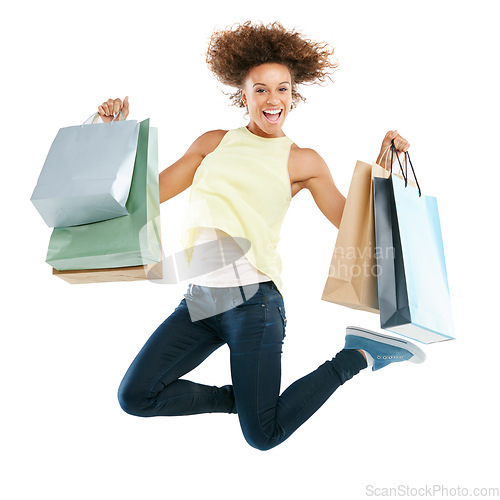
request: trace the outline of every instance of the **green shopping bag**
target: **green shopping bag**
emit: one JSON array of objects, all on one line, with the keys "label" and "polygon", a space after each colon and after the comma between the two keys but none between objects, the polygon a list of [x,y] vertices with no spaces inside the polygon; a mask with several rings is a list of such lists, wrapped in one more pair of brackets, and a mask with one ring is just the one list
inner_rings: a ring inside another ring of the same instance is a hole
[{"label": "green shopping bag", "polygon": [[149,127],[149,118],[140,123],[137,151],[129,196],[126,203],[126,207],[129,214],[121,217],[84,225],[60,228],[54,228],[50,239],[46,262],[57,270],[99,269],[146,265],[161,262],[159,185],[158,162],[158,129]]}]

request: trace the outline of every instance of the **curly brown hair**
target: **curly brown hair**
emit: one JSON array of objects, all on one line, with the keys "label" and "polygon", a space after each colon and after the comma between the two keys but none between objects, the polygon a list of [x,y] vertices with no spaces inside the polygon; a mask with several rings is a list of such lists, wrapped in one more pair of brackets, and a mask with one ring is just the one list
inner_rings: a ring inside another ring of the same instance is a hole
[{"label": "curly brown hair", "polygon": [[267,25],[262,24],[252,25],[250,20],[238,25],[234,28],[229,28],[213,32],[210,39],[206,55],[206,61],[210,69],[221,83],[238,89],[235,93],[229,93],[233,106],[244,107],[239,89],[243,88],[249,70],[258,65],[271,62],[283,64],[289,69],[292,79],[292,109],[300,102],[306,100],[297,90],[297,85],[323,83],[327,78],[331,79],[327,69],[337,69],[338,63],[332,63],[329,59],[335,51],[325,42],[314,42],[305,38],[296,30],[287,30],[278,22],[274,22]]}]

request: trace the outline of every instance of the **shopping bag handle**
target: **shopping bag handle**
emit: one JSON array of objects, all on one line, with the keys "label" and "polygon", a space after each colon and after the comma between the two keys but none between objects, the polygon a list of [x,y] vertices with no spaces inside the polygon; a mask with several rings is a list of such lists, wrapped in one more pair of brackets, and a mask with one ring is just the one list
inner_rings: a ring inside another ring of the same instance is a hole
[{"label": "shopping bag handle", "polygon": [[[386,148],[381,157],[378,164],[381,165],[382,165],[382,161],[389,150],[390,148],[392,154],[392,149],[394,145],[393,141],[392,140],[392,144]],[[405,174],[400,164],[401,173],[403,177],[404,178],[405,178]],[[392,174],[392,167],[393,157],[391,154],[391,169],[390,173]]]},{"label": "shopping bag handle", "polygon": [[408,160],[410,163],[411,168],[419,191],[419,198],[421,195],[421,190],[417,179],[415,173],[410,157],[408,152],[405,152],[405,165],[407,170],[406,158],[408,158]]},{"label": "shopping bag handle", "polygon": [[[421,189],[420,187],[417,179],[415,173],[409,154],[406,150],[405,152],[405,173],[403,173],[403,175],[405,182],[405,189],[407,186],[408,177],[407,164],[407,158],[410,163],[414,178],[418,188],[419,193],[419,197],[421,197]],[[394,151],[396,151],[395,145],[394,144],[394,140],[392,140],[391,149],[391,175],[392,173],[392,164]],[[396,154],[397,159],[401,169],[402,171],[402,166],[398,155]]]},{"label": "shopping bag handle", "polygon": [[[97,112],[93,114],[83,122],[82,127],[92,118],[92,122],[90,123],[94,124],[97,123],[98,115],[99,117],[99,112]],[[118,117],[120,121],[124,120],[125,118],[121,110],[117,113],[118,114],[113,115],[113,119],[110,123],[112,124],[116,119],[116,117]]]}]

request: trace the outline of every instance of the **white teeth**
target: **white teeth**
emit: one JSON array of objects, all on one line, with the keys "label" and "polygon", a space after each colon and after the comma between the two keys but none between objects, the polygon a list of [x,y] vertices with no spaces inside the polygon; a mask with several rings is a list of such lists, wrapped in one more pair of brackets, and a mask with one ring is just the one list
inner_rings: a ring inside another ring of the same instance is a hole
[{"label": "white teeth", "polygon": [[281,110],[279,109],[275,110],[266,110],[265,113],[270,114],[276,114],[280,113]]}]

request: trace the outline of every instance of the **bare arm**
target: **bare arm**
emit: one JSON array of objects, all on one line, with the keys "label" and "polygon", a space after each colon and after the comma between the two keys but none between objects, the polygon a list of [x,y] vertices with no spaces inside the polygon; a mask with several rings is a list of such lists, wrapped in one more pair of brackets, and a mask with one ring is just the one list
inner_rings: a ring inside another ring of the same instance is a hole
[{"label": "bare arm", "polygon": [[[307,174],[307,178],[300,183],[302,187],[306,187],[311,193],[317,205],[321,211],[333,225],[339,229],[345,205],[346,199],[338,190],[334,182],[329,169],[326,163],[317,152],[311,149],[305,149],[303,155],[303,161],[306,167]],[[386,155],[393,139],[398,154],[409,150],[409,142],[398,134],[397,131],[389,131],[385,136],[377,162],[380,165],[383,157]],[[385,169],[390,170],[390,165],[384,165]],[[386,161],[383,163],[391,163]]]},{"label": "bare arm", "polygon": [[304,159],[307,164],[307,170],[310,174],[309,178],[303,182],[304,187],[308,189],[311,193],[315,202],[320,210],[325,216],[335,227],[339,228],[345,205],[346,199],[337,188],[335,184],[330,171],[326,163],[320,155],[312,149],[308,149]]},{"label": "bare arm", "polygon": [[[223,130],[213,130],[206,133],[197,138],[182,157],[169,167],[162,171],[159,176],[159,194],[161,203],[175,196],[183,191],[191,185],[196,171],[205,156],[214,150],[220,142],[227,131]],[[97,108],[102,121],[106,123],[110,122],[119,111],[122,111],[126,120],[129,113],[128,95],[122,102],[120,98],[114,99],[109,99]]]},{"label": "bare arm", "polygon": [[220,142],[226,131],[220,130],[216,130],[207,132],[196,139],[181,158],[160,173],[159,178],[160,204],[187,189],[192,183],[196,171],[205,156],[214,150]]}]

